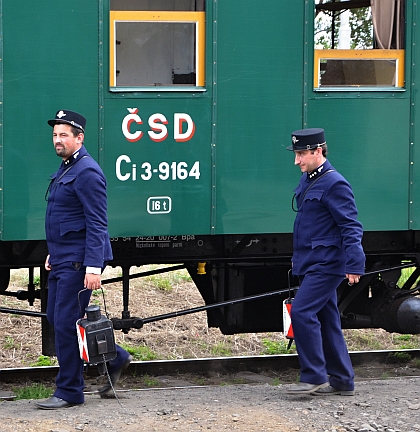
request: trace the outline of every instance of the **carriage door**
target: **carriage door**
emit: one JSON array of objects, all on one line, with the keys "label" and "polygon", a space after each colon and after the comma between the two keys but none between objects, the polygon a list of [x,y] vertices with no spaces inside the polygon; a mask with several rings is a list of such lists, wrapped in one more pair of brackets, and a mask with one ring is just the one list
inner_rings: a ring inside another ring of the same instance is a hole
[{"label": "carriage door", "polygon": [[210,100],[206,90],[206,60],[205,55],[206,33],[205,1],[177,0],[110,0],[110,10],[104,13],[104,24],[109,31],[109,37],[104,39],[104,44],[109,50],[104,49],[103,118],[104,166],[108,180],[110,232],[112,236],[167,236],[183,234],[207,234],[210,229],[210,139],[211,133]]}]

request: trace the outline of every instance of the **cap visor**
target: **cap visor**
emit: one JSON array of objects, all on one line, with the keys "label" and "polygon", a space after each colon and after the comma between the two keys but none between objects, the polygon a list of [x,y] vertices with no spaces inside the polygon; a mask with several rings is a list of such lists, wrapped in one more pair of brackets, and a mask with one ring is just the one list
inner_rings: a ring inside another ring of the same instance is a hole
[{"label": "cap visor", "polygon": [[56,123],[64,123],[75,127],[80,130],[84,133],[84,129],[79,125],[73,122],[65,120],[60,120],[54,119],[52,120],[48,120],[47,122],[50,126],[54,127]]}]

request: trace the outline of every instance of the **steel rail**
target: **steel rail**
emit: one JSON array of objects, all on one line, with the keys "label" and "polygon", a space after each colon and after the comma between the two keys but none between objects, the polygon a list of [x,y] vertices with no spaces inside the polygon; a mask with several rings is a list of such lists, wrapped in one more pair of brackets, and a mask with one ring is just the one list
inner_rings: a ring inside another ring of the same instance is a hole
[{"label": "steel rail", "polygon": [[[174,375],[178,377],[183,374],[205,374],[212,372],[226,375],[246,371],[257,373],[268,370],[280,372],[289,369],[299,370],[298,354],[282,354],[276,355],[242,356],[192,359],[170,360],[133,361],[124,373],[136,376],[146,375],[151,376]],[[375,363],[385,364],[390,363],[390,359],[398,359],[402,354],[409,355],[411,359],[420,357],[420,350],[416,349],[398,350],[354,351],[349,353],[353,366],[363,367]],[[59,370],[59,366],[43,366],[41,367],[13,368],[0,369],[0,381],[9,382],[18,381],[24,379],[29,381],[33,380],[52,379],[56,376]],[[98,376],[98,369],[96,365],[90,365],[86,367],[87,376]]]}]

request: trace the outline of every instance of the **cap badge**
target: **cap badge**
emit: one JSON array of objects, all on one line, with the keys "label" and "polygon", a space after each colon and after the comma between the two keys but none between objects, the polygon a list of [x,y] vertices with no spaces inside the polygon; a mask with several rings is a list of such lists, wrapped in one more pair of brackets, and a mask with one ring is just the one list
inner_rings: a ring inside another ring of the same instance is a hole
[{"label": "cap badge", "polygon": [[61,119],[63,117],[67,115],[61,110],[56,116]]},{"label": "cap badge", "polygon": [[299,141],[296,137],[297,136],[293,136],[292,139],[292,143],[295,144]]}]

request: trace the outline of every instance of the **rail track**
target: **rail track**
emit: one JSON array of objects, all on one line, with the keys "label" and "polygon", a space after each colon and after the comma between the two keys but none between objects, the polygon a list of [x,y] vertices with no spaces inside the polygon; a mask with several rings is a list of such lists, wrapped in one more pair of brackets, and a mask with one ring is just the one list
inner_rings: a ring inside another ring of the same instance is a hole
[{"label": "rail track", "polygon": [[[209,376],[219,376],[223,383],[238,382],[239,377],[243,383],[269,382],[277,377],[280,382],[292,382],[296,380],[299,367],[298,357],[295,353],[288,355],[242,356],[236,357],[171,360],[133,361],[125,373],[125,387],[133,389],[137,386],[141,377],[158,377],[153,381],[156,387],[193,386],[195,381],[190,377]],[[356,379],[378,379],[407,376],[420,376],[420,350],[414,349],[406,350],[387,350],[350,352],[351,359],[356,372]],[[7,383],[9,388],[14,385],[19,387],[20,383],[49,381],[53,382],[59,368],[58,366],[44,366],[42,367],[14,368],[0,369],[0,383]],[[96,366],[89,365],[86,370],[87,381],[91,378],[96,380],[99,375]],[[6,392],[3,396],[0,390],[0,399],[10,398],[10,393]],[[87,385],[87,392],[94,392]],[[207,381],[201,380],[204,386]]]}]

